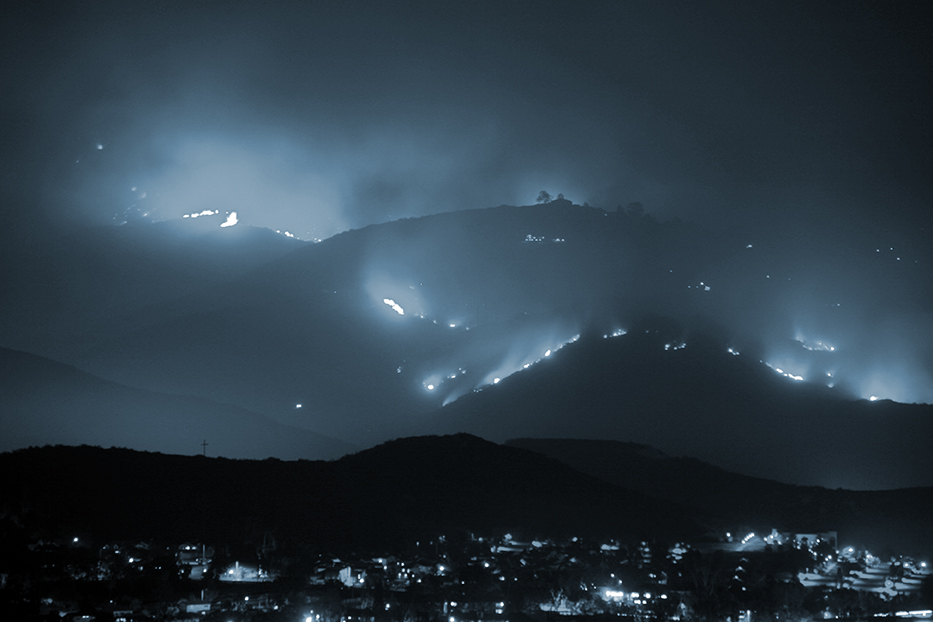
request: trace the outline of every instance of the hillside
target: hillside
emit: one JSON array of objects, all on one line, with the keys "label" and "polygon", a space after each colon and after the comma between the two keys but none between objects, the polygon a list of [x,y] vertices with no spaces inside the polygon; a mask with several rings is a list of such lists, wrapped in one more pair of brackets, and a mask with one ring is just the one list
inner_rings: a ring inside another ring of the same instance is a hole
[{"label": "hillside", "polygon": [[104,338],[130,330],[151,320],[145,311],[153,305],[195,294],[202,294],[307,244],[264,229],[246,226],[220,229],[221,216],[185,220],[90,228],[11,250],[0,250],[0,265],[4,266],[0,282],[0,345],[65,360],[97,338]]},{"label": "hillside", "polygon": [[[933,435],[933,406],[844,400],[828,389],[781,377],[750,355],[734,356],[698,334],[669,335],[636,331],[620,337],[584,339],[565,348],[530,369],[440,409],[425,424],[435,432],[465,431],[500,442],[517,437],[575,438],[624,440],[650,445],[672,455],[690,455],[735,472],[791,483],[864,490],[933,485],[933,456],[925,449]],[[664,349],[668,343],[687,343],[682,349]]]},{"label": "hillside", "polygon": [[259,542],[267,531],[289,545],[326,549],[334,552],[371,547],[407,547],[420,538],[445,534],[502,534],[508,532],[539,537],[566,535],[618,538],[627,541],[645,537],[684,537],[698,534],[699,528],[680,506],[624,490],[575,471],[557,461],[526,450],[500,446],[466,435],[401,439],[331,462],[262,460],[254,461],[178,456],[89,447],[45,447],[0,454],[0,496],[7,504],[3,512],[29,529],[110,539],[205,539],[212,542]]},{"label": "hillside", "polygon": [[207,440],[209,454],[237,458],[263,458],[274,456],[290,459],[304,458],[327,459],[336,458],[354,449],[352,445],[305,430],[287,426],[259,414],[237,407],[193,397],[172,395],[132,388],[109,382],[55,361],[0,347],[0,452],[35,445],[60,444],[75,445],[88,444],[188,455],[200,453],[202,441]]},{"label": "hillside", "polygon": [[506,445],[535,451],[558,460],[581,472],[621,487],[689,506],[720,518],[725,527],[731,529],[745,528],[759,533],[773,529],[808,533],[838,530],[841,545],[865,547],[881,555],[910,552],[922,558],[933,554],[933,487],[881,491],[858,491],[796,486],[730,472],[694,458],[671,456],[645,445],[613,441],[521,438],[508,441]]},{"label": "hillside", "polygon": [[[51,357],[119,385],[233,405],[285,424],[365,447],[401,436],[466,431],[499,441],[527,435],[645,442],[674,455],[693,455],[734,471],[788,482],[860,489],[930,485],[930,406],[852,399],[889,394],[916,400],[926,386],[927,361],[900,348],[891,331],[865,324],[872,297],[837,280],[838,258],[819,271],[793,254],[803,241],[783,240],[752,244],[678,222],[661,223],[633,212],[608,212],[560,200],[547,205],[478,209],[389,222],[343,233],[313,245],[260,229],[220,229],[201,219],[90,230],[7,256],[14,269],[3,276],[0,345]],[[906,331],[919,303],[907,292],[895,330]],[[875,254],[854,260],[853,269],[872,268]],[[820,251],[834,257],[831,240]]]}]

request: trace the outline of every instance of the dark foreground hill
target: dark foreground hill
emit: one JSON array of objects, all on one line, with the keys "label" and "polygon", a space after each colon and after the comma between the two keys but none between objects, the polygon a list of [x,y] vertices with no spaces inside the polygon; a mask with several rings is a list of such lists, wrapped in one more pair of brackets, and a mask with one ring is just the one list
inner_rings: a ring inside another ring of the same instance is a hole
[{"label": "dark foreground hill", "polygon": [[173,395],[127,387],[95,377],[70,366],[24,352],[0,348],[0,450],[5,451],[36,445],[54,444],[112,446],[192,455],[201,450],[200,442],[207,439],[211,454],[237,458],[263,458],[267,457],[328,459],[335,458],[355,449],[352,445],[303,429],[288,426],[246,409],[194,397]]},{"label": "dark foreground hill", "polygon": [[710,515],[720,516],[727,528],[771,529],[810,533],[822,531],[838,531],[841,546],[867,547],[877,554],[909,554],[928,556],[933,553],[933,488],[927,487],[880,491],[857,491],[796,486],[730,472],[694,458],[670,456],[646,445],[613,441],[523,438],[510,440],[505,445],[535,451],[556,459],[579,471],[618,486],[695,508]]},{"label": "dark foreground hill", "polygon": [[559,462],[530,451],[497,445],[468,435],[400,439],[333,462],[264,460],[254,461],[175,456],[82,446],[33,448],[0,455],[0,499],[4,501],[3,515],[35,532],[53,532],[66,537],[81,535],[105,539],[205,540],[211,542],[259,542],[269,533],[288,545],[335,551],[401,547],[433,535],[460,533],[492,534],[510,532],[537,537],[570,535],[612,537],[625,541],[648,537],[687,537],[699,533],[694,518],[680,506],[626,490],[580,473]]}]

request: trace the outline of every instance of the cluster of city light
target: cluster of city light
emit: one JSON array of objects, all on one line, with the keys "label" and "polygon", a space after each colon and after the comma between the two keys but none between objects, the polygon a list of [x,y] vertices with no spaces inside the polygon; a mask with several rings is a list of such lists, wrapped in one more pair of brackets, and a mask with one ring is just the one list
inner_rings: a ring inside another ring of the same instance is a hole
[{"label": "cluster of city light", "polygon": [[[531,234],[527,234],[524,240],[525,243],[542,243],[547,240],[545,236],[535,236]],[[565,242],[565,238],[553,238],[551,241],[554,243],[561,243]]]},{"label": "cluster of city light", "polygon": [[740,354],[740,352],[731,347],[727,347],[727,352],[735,356],[741,355]]},{"label": "cluster of city light", "polygon": [[674,350],[678,350],[686,348],[686,342],[682,342],[678,344],[674,344],[668,343],[664,346],[665,351]]},{"label": "cluster of city light", "polygon": [[617,329],[610,333],[604,334],[602,338],[613,338],[623,336],[627,334],[627,330],[623,329]]},{"label": "cluster of city light", "polygon": [[[603,598],[607,601],[622,602],[620,601],[628,600],[635,604],[647,604],[652,598],[652,593],[648,592],[644,593],[636,592],[631,592],[627,593],[621,590],[605,589],[603,592]],[[665,593],[655,596],[660,599],[666,600],[667,596]]]}]

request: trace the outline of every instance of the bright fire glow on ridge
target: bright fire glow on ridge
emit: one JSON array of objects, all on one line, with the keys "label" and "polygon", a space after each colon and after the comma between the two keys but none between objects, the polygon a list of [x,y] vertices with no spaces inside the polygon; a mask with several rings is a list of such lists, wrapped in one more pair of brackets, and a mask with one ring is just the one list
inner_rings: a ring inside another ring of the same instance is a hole
[{"label": "bright fire glow on ridge", "polygon": [[382,300],[386,305],[390,307],[400,315],[404,315],[404,311],[402,307],[396,303],[393,299],[386,298]]}]

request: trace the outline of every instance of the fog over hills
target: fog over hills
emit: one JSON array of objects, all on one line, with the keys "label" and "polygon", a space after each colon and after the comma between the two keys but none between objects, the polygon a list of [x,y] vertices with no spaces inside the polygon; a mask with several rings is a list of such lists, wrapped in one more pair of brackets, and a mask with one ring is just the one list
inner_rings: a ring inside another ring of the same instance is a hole
[{"label": "fog over hills", "polygon": [[774,373],[750,354],[732,355],[699,335],[683,335],[689,346],[677,349],[665,345],[681,343],[681,336],[637,330],[623,336],[579,341],[550,356],[548,361],[447,406],[421,421],[434,432],[466,431],[501,442],[532,430],[537,437],[560,438],[622,439],[648,444],[672,454],[697,457],[734,471],[790,483],[861,489],[932,485],[933,459],[926,449],[933,434],[933,406],[842,399],[828,388],[795,381]]},{"label": "fog over hills", "polygon": [[[355,449],[352,445],[299,428],[284,425],[265,416],[234,406],[216,403],[200,398],[163,394],[119,385],[56,362],[23,352],[0,348],[0,427],[4,431],[0,440],[0,451],[45,444],[95,445],[190,455],[206,448],[210,455],[259,459],[274,456],[286,459],[310,458],[323,459],[335,458]],[[199,445],[207,438],[209,445],[205,448]]]},{"label": "fog over hills", "polygon": [[250,227],[219,228],[223,219],[216,216],[155,223],[140,222],[117,227],[94,227],[48,238],[24,248],[0,250],[0,258],[5,268],[0,277],[0,312],[4,320],[0,329],[3,345],[61,359],[69,359],[72,352],[83,347],[97,335],[119,334],[146,320],[145,311],[150,305],[201,292],[237,277],[256,266],[285,254],[305,244],[266,229]]},{"label": "fog over hills", "polygon": [[[931,400],[929,300],[912,285],[923,282],[924,264],[890,257],[876,249],[841,249],[831,240],[754,240],[679,222],[658,222],[638,206],[610,212],[559,199],[547,204],[452,212],[367,226],[312,244],[243,223],[225,228],[229,213],[90,230],[7,253],[1,304],[0,345],[45,356],[125,387],[228,404],[359,446],[427,432],[472,431],[495,441],[518,436],[567,436],[647,442],[675,455],[693,455],[735,470],[789,482],[867,488],[929,484],[930,407],[887,403]],[[149,408],[123,401],[123,417],[159,417]]]}]

